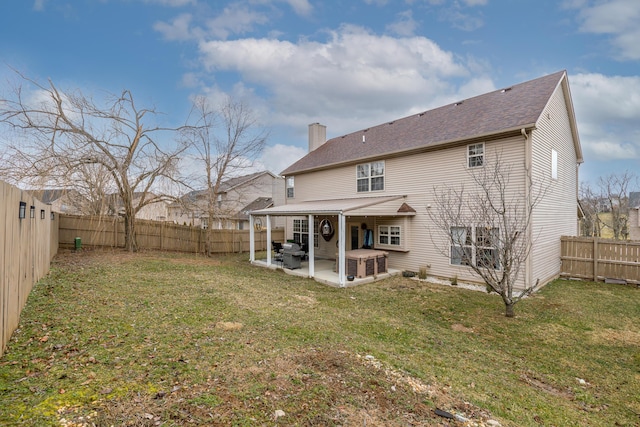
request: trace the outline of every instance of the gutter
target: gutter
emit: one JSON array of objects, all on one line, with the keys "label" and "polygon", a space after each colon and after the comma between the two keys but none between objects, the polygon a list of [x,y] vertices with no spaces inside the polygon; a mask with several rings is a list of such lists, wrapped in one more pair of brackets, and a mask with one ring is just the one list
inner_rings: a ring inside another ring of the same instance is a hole
[{"label": "gutter", "polygon": [[340,166],[345,166],[375,159],[397,157],[415,154],[430,151],[441,148],[445,146],[451,146],[467,144],[477,141],[482,141],[491,137],[510,136],[516,135],[523,131],[530,131],[536,128],[536,122],[517,126],[498,131],[494,131],[467,137],[452,139],[428,144],[412,148],[381,153],[370,156],[354,158],[347,161],[341,161],[303,169],[291,169],[291,166],[280,173],[283,176],[291,176],[299,174],[331,169]]}]

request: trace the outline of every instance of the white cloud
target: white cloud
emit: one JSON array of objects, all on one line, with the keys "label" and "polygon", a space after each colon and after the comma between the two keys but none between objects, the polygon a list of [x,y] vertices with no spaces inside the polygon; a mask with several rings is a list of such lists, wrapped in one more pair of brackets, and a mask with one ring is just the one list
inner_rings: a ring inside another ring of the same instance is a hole
[{"label": "white cloud", "polygon": [[591,157],[600,160],[625,159],[640,158],[640,130],[637,125],[640,121],[640,77],[607,76],[600,74],[578,74],[573,76],[569,76],[581,141],[587,160]]},{"label": "white cloud", "polygon": [[263,151],[262,155],[258,161],[264,168],[276,174],[278,174],[292,164],[307,154],[307,150],[294,146],[279,144],[274,144],[276,145],[266,147]]},{"label": "white cloud", "polygon": [[606,2],[587,3],[583,2],[568,3],[566,6],[580,9],[578,18],[581,23],[580,30],[584,32],[599,34],[608,34],[612,36],[611,42],[620,58],[626,60],[640,60],[640,30],[637,25],[640,20],[640,2],[636,0],[611,0]]},{"label": "white cloud", "polygon": [[246,6],[234,3],[224,8],[223,12],[215,18],[208,21],[207,26],[209,33],[215,37],[225,39],[232,34],[241,34],[249,32],[253,30],[255,25],[261,25],[270,21],[266,15],[251,9]]},{"label": "white cloud", "polygon": [[308,0],[285,0],[294,10],[296,14],[303,16],[309,16],[312,12],[313,8],[311,4],[310,4]]},{"label": "white cloud", "polygon": [[388,25],[386,30],[401,36],[413,36],[418,26],[418,22],[413,19],[413,15],[411,10],[407,10],[398,14],[396,21]]},{"label": "white cloud", "polygon": [[157,22],[152,27],[163,35],[165,39],[183,41],[185,40],[196,39],[203,34],[202,30],[195,28],[191,28],[192,18],[193,18],[191,14],[185,13],[174,18],[171,23]]},{"label": "white cloud", "polygon": [[201,26],[197,25],[196,21],[200,22],[200,18],[189,13],[180,14],[169,22],[158,21],[154,24],[153,28],[164,36],[165,39],[182,41],[187,40],[202,40],[208,37],[219,39],[225,39],[232,35],[238,34],[242,34],[253,31],[257,25],[262,25],[269,22],[268,16],[244,5],[237,3],[232,3],[223,9],[219,15],[211,19],[206,20]]},{"label": "white cloud", "polygon": [[432,41],[424,37],[396,38],[374,35],[359,27],[346,26],[329,34],[328,40],[320,42],[302,40],[296,43],[266,39],[247,39],[203,42],[200,46],[203,64],[208,71],[234,71],[240,73],[242,80],[248,84],[264,87],[272,96],[271,102],[276,113],[274,120],[292,124],[292,120],[302,126],[323,119],[338,124],[337,130],[351,131],[359,120],[365,126],[405,114],[413,107],[422,109],[439,105],[444,95],[456,92],[448,79],[468,76],[466,67]]},{"label": "white cloud", "polygon": [[34,3],[33,9],[36,11],[43,11],[45,8],[46,0],[35,0]]},{"label": "white cloud", "polygon": [[470,7],[477,6],[483,6],[487,5],[488,1],[489,0],[463,0],[463,3]]}]

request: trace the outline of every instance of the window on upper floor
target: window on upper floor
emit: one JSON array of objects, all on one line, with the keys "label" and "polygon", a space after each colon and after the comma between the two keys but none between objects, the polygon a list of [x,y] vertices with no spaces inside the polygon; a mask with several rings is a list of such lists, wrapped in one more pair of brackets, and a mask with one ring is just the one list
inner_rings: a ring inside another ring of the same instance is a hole
[{"label": "window on upper floor", "polygon": [[356,166],[357,174],[357,192],[383,191],[384,187],[385,161],[377,161],[369,163],[361,164]]},{"label": "window on upper floor", "polygon": [[467,146],[467,164],[469,168],[478,167],[483,166],[484,162],[484,143],[478,143],[476,144],[472,144]]},{"label": "window on upper floor", "polygon": [[294,196],[294,178],[295,177],[291,176],[286,178],[286,197],[289,198],[293,198]]}]

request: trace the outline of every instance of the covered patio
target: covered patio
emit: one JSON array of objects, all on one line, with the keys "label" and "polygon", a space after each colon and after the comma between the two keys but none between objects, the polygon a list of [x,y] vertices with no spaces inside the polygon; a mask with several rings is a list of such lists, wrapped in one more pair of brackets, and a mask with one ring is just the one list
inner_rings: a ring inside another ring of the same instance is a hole
[{"label": "covered patio", "polygon": [[369,276],[362,278],[354,277],[352,281],[347,280],[344,284],[340,283],[338,273],[334,271],[335,265],[335,261],[326,259],[314,259],[315,269],[315,273],[313,277],[309,275],[309,261],[301,261],[301,268],[291,269],[283,267],[281,263],[273,263],[269,266],[266,259],[260,259],[253,262],[254,265],[272,268],[272,269],[281,268],[284,272],[288,274],[307,278],[311,277],[318,282],[335,287],[349,287],[372,282],[377,280],[381,280],[391,276],[401,274],[400,270],[389,268],[386,273],[382,273],[375,276]]},{"label": "covered patio", "polygon": [[[401,272],[387,265],[386,252],[373,249],[374,242],[370,232],[369,236],[370,242],[371,252],[384,253],[383,269],[376,267],[365,275],[347,274],[347,256],[352,256],[359,248],[365,233],[359,234],[360,222],[365,230],[365,221],[372,222],[375,218],[396,217],[408,218],[415,215],[415,211],[404,203],[405,196],[398,195],[347,199],[317,200],[279,206],[250,212],[250,263],[274,269],[284,267],[275,259],[271,238],[272,218],[279,216],[303,218],[307,221],[306,236],[297,243],[309,242],[305,260],[300,263],[300,268],[284,269],[288,273],[311,278],[323,283],[339,287],[345,287],[379,280]],[[268,246],[265,259],[257,260],[255,250],[254,231],[266,228]],[[319,218],[323,218],[319,226],[314,226]],[[315,243],[321,239],[322,245]],[[303,237],[301,233],[297,233],[299,238]]]}]

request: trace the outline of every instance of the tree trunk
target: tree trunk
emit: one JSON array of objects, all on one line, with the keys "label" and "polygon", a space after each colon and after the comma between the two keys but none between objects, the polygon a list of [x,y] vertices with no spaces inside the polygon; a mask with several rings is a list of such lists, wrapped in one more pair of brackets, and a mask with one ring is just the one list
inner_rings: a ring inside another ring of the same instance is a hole
[{"label": "tree trunk", "polygon": [[132,252],[137,252],[138,248],[136,239],[135,224],[135,214],[127,209],[125,208],[124,222],[125,230],[125,250]]},{"label": "tree trunk", "polygon": [[514,312],[515,303],[512,302],[510,303],[505,302],[505,316],[511,318],[515,317],[515,310]]}]

